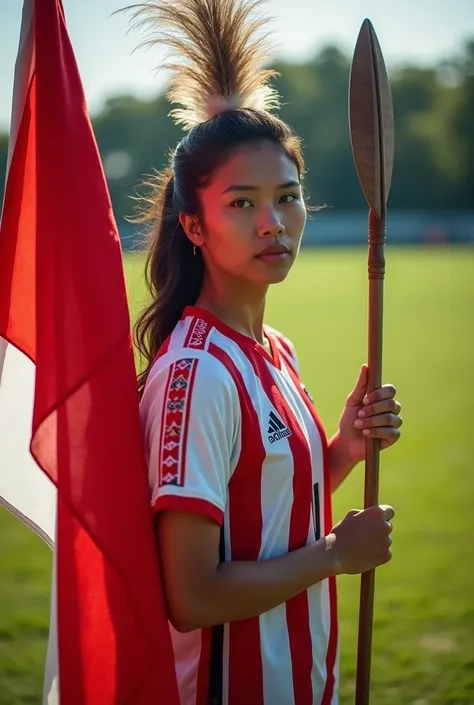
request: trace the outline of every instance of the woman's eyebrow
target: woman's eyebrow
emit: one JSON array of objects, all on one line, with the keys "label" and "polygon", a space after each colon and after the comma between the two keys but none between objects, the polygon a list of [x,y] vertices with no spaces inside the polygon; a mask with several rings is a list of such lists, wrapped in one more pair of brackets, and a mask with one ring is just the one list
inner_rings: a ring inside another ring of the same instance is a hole
[{"label": "woman's eyebrow", "polygon": [[[231,191],[256,191],[260,190],[260,187],[253,185],[246,185],[240,184],[242,185],[231,185],[224,190],[221,194],[225,194]],[[278,190],[291,187],[299,187],[300,185],[299,181],[291,180],[276,187]]]}]

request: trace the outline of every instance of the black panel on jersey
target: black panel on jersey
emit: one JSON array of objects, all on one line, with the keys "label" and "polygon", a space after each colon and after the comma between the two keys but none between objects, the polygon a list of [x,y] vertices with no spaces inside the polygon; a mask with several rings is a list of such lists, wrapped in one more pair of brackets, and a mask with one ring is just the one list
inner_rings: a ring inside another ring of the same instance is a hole
[{"label": "black panel on jersey", "polygon": [[[224,625],[215,625],[212,630],[212,638],[210,662],[209,695],[209,705],[222,705],[223,699],[223,653]],[[224,529],[222,527],[220,537],[219,556],[220,562],[224,562],[225,558]]]}]

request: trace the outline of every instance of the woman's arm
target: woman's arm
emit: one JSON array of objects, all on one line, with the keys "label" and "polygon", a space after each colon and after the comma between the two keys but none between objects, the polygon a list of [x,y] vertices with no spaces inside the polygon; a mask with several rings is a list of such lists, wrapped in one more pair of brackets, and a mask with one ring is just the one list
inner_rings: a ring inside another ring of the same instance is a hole
[{"label": "woman's arm", "polygon": [[390,559],[387,519],[394,515],[392,510],[374,507],[364,511],[353,510],[324,538],[315,543],[278,557],[260,561],[234,561],[219,563],[220,526],[207,516],[172,510],[164,510],[158,513],[157,534],[169,619],[178,631],[185,632],[204,627],[250,618],[265,612],[289,600],[319,581],[342,572],[361,572],[386,562]]},{"label": "woman's arm", "polygon": [[276,558],[260,561],[235,561],[219,563],[220,527],[207,516],[168,510],[159,513],[157,522],[159,546],[169,617],[176,630],[184,632],[207,626],[249,618],[265,612],[297,595],[315,583],[336,573],[336,564],[330,541],[324,538],[314,544]]}]

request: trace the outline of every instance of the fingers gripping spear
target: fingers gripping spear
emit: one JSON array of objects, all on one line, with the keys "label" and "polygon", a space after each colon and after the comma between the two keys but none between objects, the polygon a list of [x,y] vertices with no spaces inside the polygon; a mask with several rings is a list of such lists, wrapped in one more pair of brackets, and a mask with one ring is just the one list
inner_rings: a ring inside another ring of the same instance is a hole
[{"label": "fingers gripping spear", "polygon": [[[392,175],[394,148],[394,127],[392,103],[389,81],[382,53],[372,24],[366,19],[362,25],[356,45],[351,70],[349,96],[349,116],[352,151],[360,183],[369,206],[369,241],[368,264],[369,294],[368,329],[368,393],[381,386],[383,315],[383,288],[385,272],[384,248],[386,225],[386,207]],[[361,581],[356,691],[356,705],[369,705],[375,571],[362,574]],[[378,486],[380,442],[376,439],[367,439],[365,474],[365,490],[364,505],[368,507],[378,503]]]}]

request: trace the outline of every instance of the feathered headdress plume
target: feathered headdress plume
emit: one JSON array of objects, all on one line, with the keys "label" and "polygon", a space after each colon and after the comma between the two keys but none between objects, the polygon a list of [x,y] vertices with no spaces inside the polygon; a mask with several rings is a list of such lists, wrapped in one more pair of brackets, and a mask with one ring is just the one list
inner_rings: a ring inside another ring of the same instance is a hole
[{"label": "feathered headdress plume", "polygon": [[180,106],[170,111],[170,116],[186,130],[213,117],[223,111],[235,108],[251,108],[270,111],[279,107],[280,103],[277,91],[269,85],[269,79],[277,75],[276,71],[261,68],[262,63],[270,56],[268,36],[259,32],[269,19],[255,14],[263,0],[149,0],[144,3],[123,9],[133,11],[132,21],[137,28],[147,27],[148,36],[139,46],[165,45],[169,50],[166,62],[160,67],[171,72],[171,80],[167,95],[169,101]]}]

